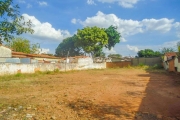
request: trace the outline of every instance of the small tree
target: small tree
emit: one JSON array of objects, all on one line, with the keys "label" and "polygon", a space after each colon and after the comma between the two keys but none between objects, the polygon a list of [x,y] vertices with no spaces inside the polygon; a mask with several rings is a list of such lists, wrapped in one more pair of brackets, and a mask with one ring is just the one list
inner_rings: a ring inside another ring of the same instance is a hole
[{"label": "small tree", "polygon": [[158,51],[154,51],[150,49],[147,49],[143,50],[138,51],[138,53],[137,53],[139,57],[156,57],[161,56],[161,53]]},{"label": "small tree", "polygon": [[31,44],[30,41],[24,38],[19,38],[21,37],[17,38],[13,38],[12,41],[11,40],[8,44],[7,42],[7,46],[11,48],[17,52],[21,52],[34,54],[38,52],[39,52],[40,45],[38,43],[34,44]]},{"label": "small tree", "polygon": [[175,50],[173,48],[169,47],[163,47],[161,50],[161,54],[164,54],[168,52],[175,52]]},{"label": "small tree", "polygon": [[180,53],[180,41],[178,42],[177,43],[178,52]]}]

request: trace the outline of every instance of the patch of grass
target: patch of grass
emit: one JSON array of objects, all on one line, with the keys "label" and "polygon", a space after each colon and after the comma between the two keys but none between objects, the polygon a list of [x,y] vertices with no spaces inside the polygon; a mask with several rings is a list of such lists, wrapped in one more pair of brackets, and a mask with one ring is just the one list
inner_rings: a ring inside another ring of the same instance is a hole
[{"label": "patch of grass", "polygon": [[1,75],[0,77],[0,81],[5,81],[16,80],[20,80],[34,77],[46,75],[47,73],[47,75],[55,73],[60,73],[56,70],[54,71],[44,71],[46,72],[37,71],[34,73],[19,73],[13,74]]},{"label": "patch of grass", "polygon": [[54,73],[59,73],[60,72],[59,69],[54,69]]},{"label": "patch of grass", "polygon": [[22,77],[24,75],[22,73],[18,73],[13,76],[17,77]]}]

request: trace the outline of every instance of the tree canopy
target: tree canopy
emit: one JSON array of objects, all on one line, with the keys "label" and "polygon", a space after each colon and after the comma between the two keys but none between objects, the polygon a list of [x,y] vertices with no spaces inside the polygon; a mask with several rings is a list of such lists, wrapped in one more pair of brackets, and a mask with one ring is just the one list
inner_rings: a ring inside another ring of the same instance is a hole
[{"label": "tree canopy", "polygon": [[92,27],[86,27],[82,29],[78,29],[76,34],[72,37],[69,37],[65,39],[60,43],[56,49],[56,56],[60,56],[63,57],[67,56],[68,53],[68,51],[70,56],[81,55],[85,53],[91,54],[94,57],[100,57],[98,56],[104,57],[105,55],[105,53],[103,51],[104,46],[110,50],[113,46],[114,48],[115,44],[120,42],[120,33],[117,32],[117,27],[111,26],[110,27],[106,29],[104,28],[100,28],[96,26]]},{"label": "tree canopy", "polygon": [[7,46],[11,48],[15,51],[17,52],[32,53],[30,54],[38,53],[40,46],[38,43],[34,44],[31,44],[30,41],[24,38],[19,38],[21,37],[17,38],[13,38],[9,43],[8,41]]},{"label": "tree canopy", "polygon": [[107,44],[108,44],[108,39],[107,34],[106,34],[104,29],[102,28],[96,27],[96,26],[94,27],[86,27],[80,30],[78,28],[77,35],[77,39],[75,45],[79,47],[83,47],[81,48],[87,53],[91,53],[93,56],[97,54],[97,53],[101,53],[103,47]]},{"label": "tree canopy", "polygon": [[163,47],[160,52],[162,53],[160,54],[164,54],[168,52],[175,52],[175,50],[173,48],[169,47]]},{"label": "tree canopy", "polygon": [[178,42],[177,43],[177,47],[179,54],[180,52],[180,41]]},{"label": "tree canopy", "polygon": [[121,36],[119,32],[117,31],[117,27],[115,27],[111,25],[109,28],[105,29],[105,31],[108,37],[108,43],[109,44],[105,45],[107,49],[108,47],[109,51],[111,48],[115,46],[115,44],[120,42],[120,38]]},{"label": "tree canopy", "polygon": [[75,42],[77,39],[76,35],[75,35],[71,37],[69,37],[67,38],[62,41],[58,46],[55,51],[55,55],[57,56],[66,57],[69,53],[69,56],[75,56],[82,55],[82,49],[76,46],[75,47]]},{"label": "tree canopy", "polygon": [[154,51],[150,49],[147,49],[143,50],[138,51],[138,53],[137,53],[139,57],[156,57],[161,56],[161,53],[158,51]]},{"label": "tree canopy", "polygon": [[33,33],[34,32],[32,28],[31,30],[31,21],[29,20],[30,21],[25,21],[23,16],[21,16],[19,10],[19,6],[17,5],[13,5],[13,0],[1,0],[0,3],[0,43],[1,45],[3,41],[9,42],[13,37],[14,39],[14,35],[18,35],[29,32],[29,33]]}]

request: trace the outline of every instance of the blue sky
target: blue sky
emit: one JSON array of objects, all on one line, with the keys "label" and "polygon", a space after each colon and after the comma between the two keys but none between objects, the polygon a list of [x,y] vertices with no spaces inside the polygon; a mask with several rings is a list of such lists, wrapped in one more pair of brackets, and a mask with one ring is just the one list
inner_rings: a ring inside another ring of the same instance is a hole
[{"label": "blue sky", "polygon": [[76,33],[77,29],[81,29],[87,26],[96,26],[106,28],[112,25],[117,26],[118,30],[121,34],[121,42],[118,44],[111,50],[104,49],[104,52],[108,54],[118,53],[124,56],[133,56],[137,55],[137,51],[144,49],[148,49],[159,50],[164,47],[174,47],[176,50],[176,44],[180,39],[180,13],[179,15],[180,7],[180,0],[14,0],[14,4],[18,4],[20,7],[20,13],[27,19],[31,19],[35,33],[31,35],[27,34],[21,35],[34,43],[40,43],[41,47],[46,52],[54,54],[55,50],[61,41],[65,38],[71,36]]}]

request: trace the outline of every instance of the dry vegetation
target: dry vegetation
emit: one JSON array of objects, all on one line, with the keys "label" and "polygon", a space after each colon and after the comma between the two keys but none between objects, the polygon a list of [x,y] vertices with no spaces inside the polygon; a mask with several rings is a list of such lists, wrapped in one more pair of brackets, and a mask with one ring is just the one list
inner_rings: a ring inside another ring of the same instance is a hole
[{"label": "dry vegetation", "polygon": [[0,119],[5,120],[7,119],[12,120],[43,120],[47,119],[68,120],[125,120],[134,120],[180,120],[180,76],[173,73],[168,73],[163,70],[154,70],[148,71],[144,69],[126,68],[121,69],[90,70],[82,71],[72,71],[64,73],[61,73],[57,71],[53,72],[30,74],[24,74],[26,75],[19,74],[8,76],[0,76]]}]

